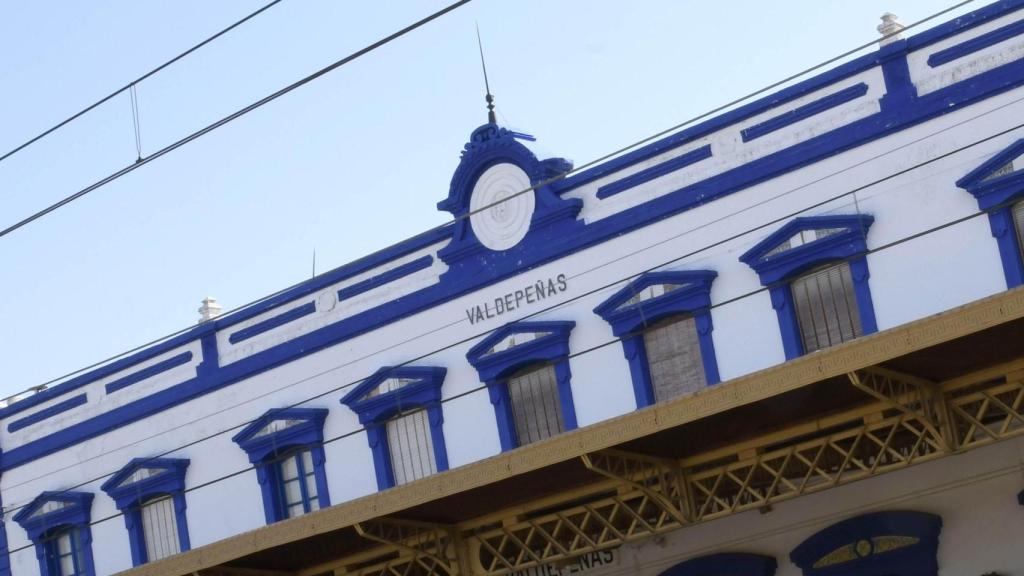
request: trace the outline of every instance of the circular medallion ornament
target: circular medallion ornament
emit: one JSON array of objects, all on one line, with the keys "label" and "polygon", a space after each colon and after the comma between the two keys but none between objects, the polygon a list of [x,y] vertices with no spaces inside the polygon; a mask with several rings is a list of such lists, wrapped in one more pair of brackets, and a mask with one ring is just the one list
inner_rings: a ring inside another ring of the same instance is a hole
[{"label": "circular medallion ornament", "polygon": [[535,195],[533,189],[526,192],[531,186],[530,180],[526,172],[514,164],[502,163],[488,168],[476,181],[470,199],[470,223],[477,238],[483,245],[492,250],[506,250],[518,244],[528,232],[535,207]]}]

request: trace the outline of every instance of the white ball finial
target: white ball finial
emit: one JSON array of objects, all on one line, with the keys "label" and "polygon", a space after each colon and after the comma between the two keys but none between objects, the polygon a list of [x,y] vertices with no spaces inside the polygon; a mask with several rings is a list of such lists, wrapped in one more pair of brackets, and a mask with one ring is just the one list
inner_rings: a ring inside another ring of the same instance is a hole
[{"label": "white ball finial", "polygon": [[889,12],[887,12],[881,16],[882,23],[877,26],[877,31],[884,36],[879,42],[880,46],[885,46],[903,38],[899,32],[906,28],[898,20],[898,16]]}]

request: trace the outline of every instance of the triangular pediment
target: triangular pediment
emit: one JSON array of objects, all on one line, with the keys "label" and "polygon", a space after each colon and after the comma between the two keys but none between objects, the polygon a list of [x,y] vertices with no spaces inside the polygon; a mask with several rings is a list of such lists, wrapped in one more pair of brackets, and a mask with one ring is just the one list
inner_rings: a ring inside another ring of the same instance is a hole
[{"label": "triangular pediment", "polygon": [[382,368],[361,383],[354,389],[341,399],[341,403],[354,408],[365,402],[369,402],[399,393],[404,393],[411,390],[417,390],[425,386],[440,387],[447,372],[446,368],[425,366],[397,366]]},{"label": "triangular pediment", "polygon": [[510,324],[498,329],[472,348],[467,355],[471,362],[475,362],[516,350],[529,344],[552,339],[567,338],[569,333],[576,324],[572,322],[558,321],[543,322],[521,322]]},{"label": "triangular pediment", "polygon": [[793,220],[760,242],[740,257],[740,260],[756,268],[758,263],[776,259],[789,253],[810,249],[831,239],[839,241],[849,238],[864,238],[873,221],[873,216],[860,214],[861,215],[835,215],[812,217],[800,217]]},{"label": "triangular pediment", "polygon": [[672,314],[693,313],[710,305],[709,296],[712,282],[718,276],[714,270],[688,270],[686,271],[659,271],[644,273],[624,286],[595,308],[594,312],[612,324],[614,333],[618,334],[644,326],[660,317]]},{"label": "triangular pediment", "polygon": [[240,443],[256,442],[273,438],[283,434],[288,434],[294,431],[304,430],[312,428],[321,430],[328,411],[324,408],[285,408],[271,410],[249,424],[233,437],[233,441]]},{"label": "triangular pediment", "polygon": [[159,483],[171,476],[183,476],[190,462],[188,459],[174,458],[135,458],[101,485],[101,487],[106,493],[118,492],[128,489],[134,489],[140,486],[149,485],[155,482]]},{"label": "triangular pediment", "polygon": [[1008,176],[1013,175],[1024,169],[1024,138],[1015,142],[974,169],[956,182],[956,186],[970,191],[974,189],[986,187]]},{"label": "triangular pediment", "polygon": [[13,519],[20,524],[25,525],[40,522],[51,522],[53,518],[62,517],[72,514],[87,514],[93,498],[91,493],[65,491],[43,492],[14,515]]}]

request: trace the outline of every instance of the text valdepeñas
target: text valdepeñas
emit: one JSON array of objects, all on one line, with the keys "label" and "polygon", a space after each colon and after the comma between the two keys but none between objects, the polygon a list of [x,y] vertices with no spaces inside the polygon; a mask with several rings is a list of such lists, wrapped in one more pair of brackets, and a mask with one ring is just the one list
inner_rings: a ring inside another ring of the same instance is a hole
[{"label": "text valdepe\u00f1as", "polygon": [[521,289],[508,293],[489,302],[466,309],[466,314],[471,324],[488,319],[496,317],[519,308],[524,304],[531,304],[552,296],[567,290],[567,279],[565,274],[560,274],[555,277],[538,281]]}]

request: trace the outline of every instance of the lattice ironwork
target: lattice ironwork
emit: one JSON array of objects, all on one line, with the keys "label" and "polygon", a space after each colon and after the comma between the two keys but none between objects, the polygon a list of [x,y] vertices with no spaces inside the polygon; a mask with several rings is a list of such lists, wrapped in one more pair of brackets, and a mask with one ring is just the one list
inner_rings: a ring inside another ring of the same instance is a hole
[{"label": "lattice ironwork", "polygon": [[952,392],[948,401],[955,435],[961,448],[970,448],[983,445],[1018,435],[1024,434],[1024,381],[1017,379],[1003,383],[997,383],[978,389],[974,387]]},{"label": "lattice ironwork", "polygon": [[869,424],[857,422],[849,428],[825,434],[819,437],[777,447],[738,461],[702,470],[698,467],[688,472],[688,478],[695,500],[696,520],[703,521],[747,510],[765,507],[773,502],[825,489],[909,465],[941,455],[942,447],[920,421],[904,413]]},{"label": "lattice ironwork", "polygon": [[616,450],[605,450],[600,452],[584,455],[582,459],[584,464],[589,470],[630,486],[644,493],[650,498],[659,502],[665,512],[671,515],[678,524],[688,523],[688,511],[685,481],[678,463],[665,459],[644,456]]},{"label": "lattice ironwork", "polygon": [[346,567],[345,573],[361,576],[455,576],[458,572],[451,559],[453,555],[453,532],[450,527],[393,519],[378,519],[356,524],[355,528],[360,537],[385,545],[385,552],[389,556],[384,560],[367,564]]},{"label": "lattice ironwork", "polygon": [[920,422],[943,448],[948,451],[953,449],[950,436],[942,434],[948,420],[941,391],[937,384],[918,377],[876,367],[847,374],[851,384],[889,406]]},{"label": "lattice ironwork", "polygon": [[608,495],[593,494],[586,502],[473,534],[466,539],[478,551],[480,564],[485,574],[500,575],[544,564],[571,559],[585,553],[610,548],[680,527],[677,510],[669,511],[664,504],[664,498],[653,497],[648,490],[631,488]]}]

